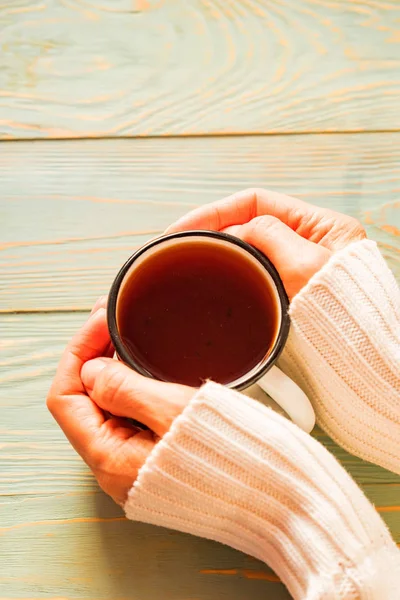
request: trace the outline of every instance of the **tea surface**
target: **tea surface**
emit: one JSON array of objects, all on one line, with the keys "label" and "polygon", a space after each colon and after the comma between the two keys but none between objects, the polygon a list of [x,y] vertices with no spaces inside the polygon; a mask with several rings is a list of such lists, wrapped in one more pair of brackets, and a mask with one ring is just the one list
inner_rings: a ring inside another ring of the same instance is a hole
[{"label": "tea surface", "polygon": [[260,363],[269,352],[275,341],[278,319],[276,302],[266,275],[257,263],[235,247],[207,240],[202,241],[189,239],[173,245],[156,247],[143,262],[131,271],[120,293],[117,311],[117,323],[123,342],[137,362],[155,377],[161,380],[199,386],[204,380],[209,379],[225,384],[235,381]]}]

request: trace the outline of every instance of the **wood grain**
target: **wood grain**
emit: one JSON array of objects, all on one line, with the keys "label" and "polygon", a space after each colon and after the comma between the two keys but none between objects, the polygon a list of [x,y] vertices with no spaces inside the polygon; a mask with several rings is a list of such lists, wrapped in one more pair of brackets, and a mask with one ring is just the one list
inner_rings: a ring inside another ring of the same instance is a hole
[{"label": "wood grain", "polygon": [[[263,600],[267,597],[274,600],[290,600],[290,595],[266,566],[229,548],[187,535],[121,519],[119,509],[101,493],[87,495],[72,495],[29,497],[23,500],[23,508],[18,501],[0,505],[0,520],[11,524],[0,533],[0,588],[14,598],[59,598],[132,600],[218,600],[225,598]],[[17,522],[23,511],[24,517],[23,525]]]},{"label": "wood grain", "polygon": [[[0,494],[5,494],[9,488],[10,471],[16,476],[12,483],[12,495],[70,492],[76,490],[93,492],[96,487],[91,477],[71,448],[49,414],[45,405],[45,398],[61,354],[68,341],[89,315],[76,313],[52,314],[0,315],[0,329],[2,333],[0,343],[0,404],[1,408],[0,435]],[[316,430],[315,435],[346,467],[358,483],[376,485],[383,483],[400,484],[400,477],[351,456],[320,431]],[[390,498],[386,504],[391,505],[394,498]],[[19,469],[18,465],[25,464],[25,468]]]},{"label": "wood grain", "polygon": [[4,0],[0,6],[0,135],[3,139],[26,138],[60,138],[114,136],[184,135],[219,133],[392,130],[400,127],[400,35],[400,6],[397,1],[387,2],[331,0],[223,0]]},{"label": "wood grain", "polygon": [[[218,600],[225,598],[264,600],[289,600],[290,596],[268,567],[227,547],[179,533],[145,525],[126,521],[118,507],[100,491],[88,469],[74,452],[47,411],[44,400],[62,349],[87,315],[71,313],[64,314],[4,315],[0,316],[0,496],[0,598],[33,598],[52,598],[106,599],[169,600]],[[314,434],[340,461],[360,485],[387,523],[396,541],[400,544],[400,477],[349,455],[317,429]]]},{"label": "wood grain", "polygon": [[[299,135],[239,137],[189,137],[199,135],[400,130],[400,5],[397,1],[289,0],[3,0],[0,4],[0,140],[137,137],[142,139],[0,143],[0,313],[0,367],[0,599],[159,600],[266,600],[290,600],[290,596],[268,567],[227,547],[179,533],[130,522],[98,488],[93,476],[65,439],[45,407],[45,398],[62,350],[98,296],[106,292],[119,266],[135,249],[189,209],[245,187],[263,185],[359,217],[400,279],[400,133],[339,135]],[[400,477],[349,455],[318,429],[313,433],[341,462],[367,494],[400,545]]]},{"label": "wood grain", "polygon": [[159,233],[172,221],[193,207],[249,186],[263,186],[293,194],[311,202],[357,216],[366,226],[370,236],[380,242],[382,250],[393,270],[400,276],[400,134],[355,134],[306,136],[174,139],[121,140],[7,143],[0,144],[0,217],[2,228],[0,243],[0,310],[88,310],[99,295],[106,292],[117,270],[130,254],[148,238]]}]

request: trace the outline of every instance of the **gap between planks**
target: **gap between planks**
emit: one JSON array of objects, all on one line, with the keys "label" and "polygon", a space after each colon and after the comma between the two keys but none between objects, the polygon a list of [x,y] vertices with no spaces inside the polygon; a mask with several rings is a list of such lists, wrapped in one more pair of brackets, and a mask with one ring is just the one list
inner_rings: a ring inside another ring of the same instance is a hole
[{"label": "gap between planks", "polygon": [[43,142],[41,143],[52,142],[91,141],[117,140],[168,139],[181,139],[216,138],[269,137],[310,136],[333,135],[353,135],[376,134],[387,134],[400,133],[400,128],[386,129],[358,129],[338,130],[308,131],[292,131],[246,132],[208,132],[193,134],[149,134],[143,135],[89,136],[81,135],[66,137],[58,137],[46,138],[40,137],[0,138],[0,144],[7,143],[17,144],[23,142]]}]

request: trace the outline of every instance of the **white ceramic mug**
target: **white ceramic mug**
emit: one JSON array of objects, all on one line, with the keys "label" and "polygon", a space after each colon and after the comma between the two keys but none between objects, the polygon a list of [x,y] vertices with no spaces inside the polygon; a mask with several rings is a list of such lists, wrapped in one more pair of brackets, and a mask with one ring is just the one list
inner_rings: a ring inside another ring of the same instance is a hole
[{"label": "white ceramic mug", "polygon": [[290,322],[288,311],[289,303],[283,284],[273,264],[258,250],[234,236],[214,231],[187,231],[160,237],[149,242],[132,255],[117,274],[110,291],[108,303],[108,324],[111,338],[118,358],[138,372],[148,377],[154,376],[145,369],[124,344],[119,333],[117,319],[119,297],[132,272],[151,255],[170,245],[184,245],[195,241],[215,244],[215,251],[218,252],[218,246],[229,244],[232,251],[245,254],[256,266],[275,299],[278,319],[275,338],[267,355],[259,364],[240,378],[225,385],[238,390],[245,390],[256,383],[285,411],[292,421],[309,433],[315,424],[315,414],[309,400],[300,387],[296,384],[275,365],[275,363],[284,347],[289,332]]}]

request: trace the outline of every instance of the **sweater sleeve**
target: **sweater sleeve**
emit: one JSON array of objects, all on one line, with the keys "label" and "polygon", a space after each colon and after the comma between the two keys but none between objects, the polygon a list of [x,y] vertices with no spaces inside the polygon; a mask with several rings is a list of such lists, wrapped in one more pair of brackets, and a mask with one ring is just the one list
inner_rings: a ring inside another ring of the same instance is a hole
[{"label": "sweater sleeve", "polygon": [[375,242],[365,240],[351,245],[335,255],[326,265],[293,300],[290,310],[292,325],[289,339],[279,363],[280,367],[303,388],[313,404],[319,425],[338,443],[352,453],[400,474],[400,292],[395,280],[378,250]]},{"label": "sweater sleeve", "polygon": [[221,542],[270,564],[296,600],[397,600],[400,583],[400,553],[380,517],[355,483],[324,447],[285,418],[251,399],[213,383],[209,383],[201,388],[148,458],[130,492],[125,508],[128,518],[176,529]]}]

